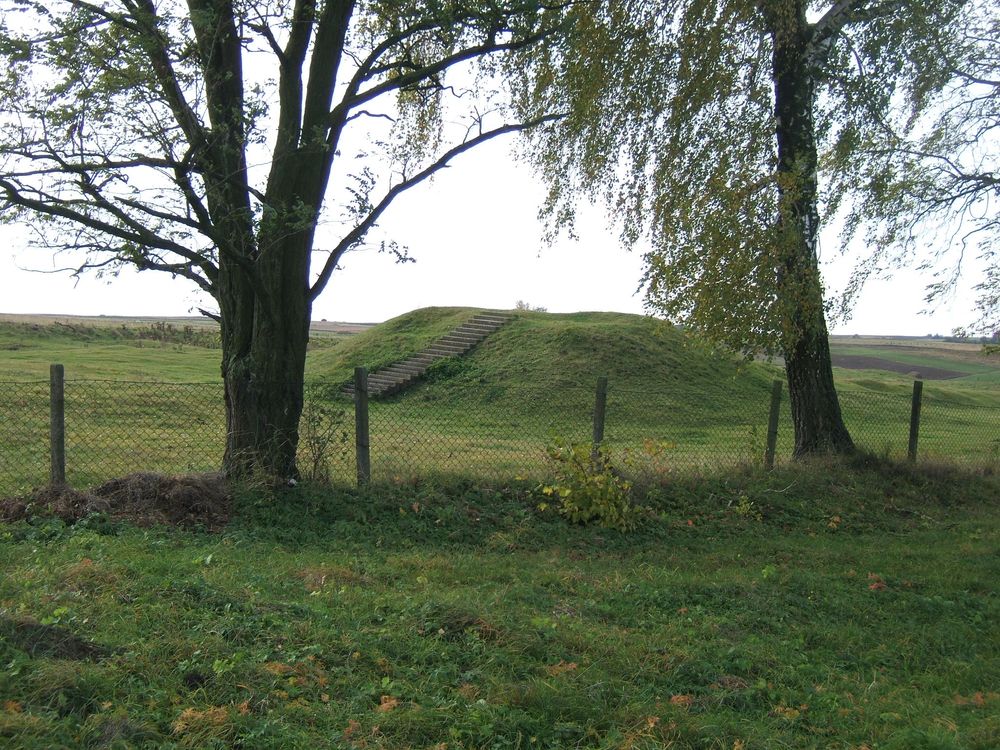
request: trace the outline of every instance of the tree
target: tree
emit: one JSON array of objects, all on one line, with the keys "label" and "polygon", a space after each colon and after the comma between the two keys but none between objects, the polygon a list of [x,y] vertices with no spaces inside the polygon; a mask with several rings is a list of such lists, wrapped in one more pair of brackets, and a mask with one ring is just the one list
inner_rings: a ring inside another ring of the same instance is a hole
[{"label": "tree", "polygon": [[[392,200],[448,165],[453,158],[497,136],[545,125],[554,115],[540,108],[516,121],[504,121],[503,91],[483,91],[494,73],[516,65],[518,56],[561,30],[563,7],[530,0],[428,0],[414,4],[380,0],[57,0],[4,0],[0,50],[7,65],[0,87],[0,185],[4,220],[33,222],[43,244],[86,254],[75,271],[113,272],[126,265],[188,278],[215,300],[221,330],[228,436],[223,468],[236,476],[256,471],[279,477],[294,477],[305,358],[312,301],[323,291],[345,253],[360,246]],[[322,253],[314,247],[320,222],[344,221],[343,233]],[[446,100],[467,106],[456,128],[442,118]],[[336,216],[326,200],[332,187],[345,197]],[[444,78],[457,72],[470,84],[457,88]],[[376,171],[379,162],[392,164],[387,176]],[[480,96],[466,96],[474,85]]]},{"label": "tree", "polygon": [[[631,246],[648,237],[645,283],[647,306],[741,352],[781,353],[784,358],[795,432],[795,454],[853,451],[833,382],[824,295],[818,264],[820,226],[860,187],[846,179],[871,157],[863,146],[878,141],[886,121],[914,122],[947,80],[947,66],[933,42],[921,34],[928,26],[940,29],[937,40],[954,40],[962,0],[839,0],[819,3],[802,0],[668,0],[661,2],[596,0],[580,10],[575,34],[542,49],[530,72],[536,85],[526,103],[565,107],[570,115],[551,131],[532,138],[529,152],[551,186],[546,209],[555,230],[572,226],[574,204],[580,193],[605,200],[621,219],[623,240]],[[885,199],[865,202],[867,216],[888,216],[895,207]]]},{"label": "tree", "polygon": [[1000,62],[1000,11],[994,2],[974,2],[967,5],[957,34],[948,39],[938,27],[926,26],[922,33],[933,42],[936,55],[944,62],[947,81],[934,105],[928,108],[908,132],[885,121],[881,139],[865,146],[868,156],[847,179],[866,187],[865,201],[896,206],[894,213],[873,220],[865,202],[859,202],[850,216],[849,231],[874,236],[873,250],[858,266],[850,292],[856,291],[870,275],[887,272],[897,267],[917,265],[933,273],[934,281],[928,286],[928,303],[951,291],[963,272],[970,254],[978,255],[986,272],[977,285],[980,320],[972,327],[990,336],[1000,321],[1000,267],[997,254],[1000,235]]}]

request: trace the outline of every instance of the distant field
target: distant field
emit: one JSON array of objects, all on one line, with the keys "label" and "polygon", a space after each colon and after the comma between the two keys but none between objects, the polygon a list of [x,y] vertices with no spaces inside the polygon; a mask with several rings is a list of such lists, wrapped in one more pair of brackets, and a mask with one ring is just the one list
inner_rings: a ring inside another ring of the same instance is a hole
[{"label": "distant field", "polygon": [[919,373],[922,378],[928,380],[969,378],[980,384],[990,383],[1000,385],[1000,354],[986,354],[980,344],[966,344],[927,339],[879,337],[835,337],[831,337],[831,349],[835,366],[847,369],[879,370],[904,374]]},{"label": "distant field", "polygon": [[[163,325],[170,325],[180,329],[186,326],[217,330],[217,322],[202,316],[157,317],[99,316],[78,316],[39,314],[20,314],[0,313],[0,322],[40,325],[44,326],[61,325],[73,325],[99,327],[129,327]],[[371,323],[361,323],[330,321],[324,320],[312,322],[310,328],[312,334],[348,334],[361,332],[377,324]]]}]

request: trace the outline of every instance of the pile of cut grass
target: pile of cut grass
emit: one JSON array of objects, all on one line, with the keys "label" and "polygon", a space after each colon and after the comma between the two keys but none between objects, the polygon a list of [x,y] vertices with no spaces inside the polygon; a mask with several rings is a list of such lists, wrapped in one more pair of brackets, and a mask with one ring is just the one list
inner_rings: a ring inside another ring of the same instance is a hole
[{"label": "pile of cut grass", "polygon": [[241,492],[233,522],[220,535],[135,527],[92,519],[73,527],[41,518],[0,527],[0,744],[21,748],[83,747],[602,748],[867,747],[989,749],[1000,734],[1000,640],[996,586],[1000,571],[997,479],[923,471],[877,462],[784,468],[770,474],[734,473],[699,483],[678,482],[649,497],[644,523],[632,534],[568,525],[527,491],[419,485],[393,492],[337,493],[302,486],[277,495]]}]

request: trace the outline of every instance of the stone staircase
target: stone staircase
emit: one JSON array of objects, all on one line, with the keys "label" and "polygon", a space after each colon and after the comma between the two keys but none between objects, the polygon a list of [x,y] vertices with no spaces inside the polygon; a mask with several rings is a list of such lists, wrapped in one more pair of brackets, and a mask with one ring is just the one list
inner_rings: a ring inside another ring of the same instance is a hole
[{"label": "stone staircase", "polygon": [[[480,312],[423,350],[405,360],[368,374],[368,391],[370,397],[383,397],[393,395],[407,388],[424,375],[431,364],[440,359],[464,355],[488,336],[509,322],[513,317],[511,313],[498,311]],[[344,387],[345,392],[353,394],[355,386],[351,383]]]}]

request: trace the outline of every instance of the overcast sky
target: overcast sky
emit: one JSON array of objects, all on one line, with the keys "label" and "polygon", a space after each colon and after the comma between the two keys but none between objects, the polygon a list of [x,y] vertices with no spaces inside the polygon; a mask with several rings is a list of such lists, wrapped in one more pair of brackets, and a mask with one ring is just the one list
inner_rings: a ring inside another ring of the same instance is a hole
[{"label": "overcast sky", "polygon": [[[433,181],[401,196],[370,239],[391,238],[407,246],[417,262],[400,265],[373,249],[349,254],[314,308],[313,319],[376,323],[426,305],[512,308],[519,299],[558,312],[605,310],[643,314],[642,295],[635,292],[642,273],[641,254],[622,250],[602,208],[584,209],[578,229],[580,240],[563,240],[552,246],[543,245],[536,215],[543,193],[528,167],[513,162],[510,140],[491,143],[461,157]],[[188,316],[198,305],[212,306],[190,283],[158,273],[124,273],[118,279],[85,278],[76,282],[66,274],[40,274],[21,269],[45,269],[66,265],[67,261],[27,246],[28,232],[14,227],[0,227],[0,312],[85,315]],[[927,315],[923,297],[927,276],[900,272],[892,281],[872,282],[862,296],[851,321],[834,326],[833,333],[916,335],[947,333],[974,320],[969,284]],[[824,274],[830,287],[837,288],[845,282],[852,262],[833,253],[834,242],[830,237],[823,249]],[[332,245],[339,228],[330,224],[319,231],[316,246]]]}]

